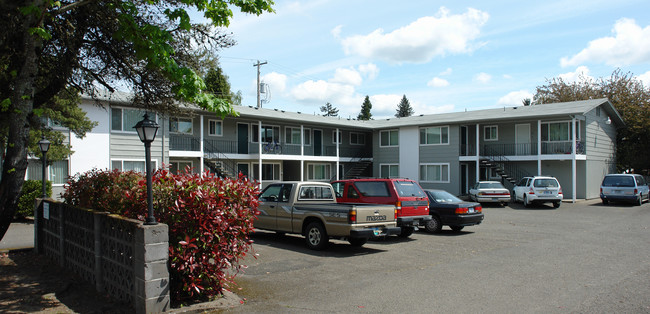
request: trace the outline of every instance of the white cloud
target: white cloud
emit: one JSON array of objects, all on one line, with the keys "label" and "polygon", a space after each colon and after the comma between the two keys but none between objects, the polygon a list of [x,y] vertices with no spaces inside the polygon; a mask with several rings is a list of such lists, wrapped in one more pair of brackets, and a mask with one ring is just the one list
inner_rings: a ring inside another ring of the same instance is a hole
[{"label": "white cloud", "polygon": [[570,83],[587,80],[588,81],[594,80],[594,78],[593,77],[589,75],[590,70],[585,66],[579,66],[574,72],[570,72],[558,75],[559,78],[568,83]]},{"label": "white cloud", "polygon": [[523,105],[522,100],[528,98],[532,100],[534,95],[531,93],[525,90],[518,90],[520,91],[515,91],[511,92],[504,96],[499,99],[497,103],[499,105],[509,106],[511,105],[515,106],[519,106]]},{"label": "white cloud", "polygon": [[342,29],[342,25],[338,25],[330,31],[333,37],[339,40]]},{"label": "white cloud", "polygon": [[649,71],[645,73],[637,76],[636,78],[641,81],[646,88],[650,88],[650,71]]},{"label": "white cloud", "polygon": [[512,79],[512,76],[508,74],[504,74],[503,77],[505,79]]},{"label": "white cloud", "polygon": [[440,77],[435,77],[427,83],[428,86],[433,87],[445,87],[449,85],[449,83],[447,80],[439,78]]},{"label": "white cloud", "polygon": [[441,76],[446,76],[451,74],[452,72],[452,68],[447,68],[447,69],[439,74]]},{"label": "white cloud", "polygon": [[482,72],[474,76],[474,78],[475,80],[485,84],[486,83],[487,83],[491,80],[492,76],[486,73]]},{"label": "white cloud", "polygon": [[354,69],[346,68],[339,68],[335,70],[334,77],[329,81],[332,83],[338,83],[344,85],[352,85],[357,86],[361,85],[363,80],[360,73]]},{"label": "white cloud", "polygon": [[378,76],[379,72],[379,68],[374,64],[373,63],[369,63],[364,65],[359,65],[358,69],[361,73],[369,79],[374,79]]},{"label": "white cloud", "polygon": [[[375,58],[397,63],[404,62],[422,63],[427,62],[438,56],[443,56],[447,54],[459,54],[472,52],[479,44],[474,44],[473,40],[479,37],[481,28],[487,21],[489,17],[487,13],[470,8],[465,13],[458,15],[450,15],[446,8],[442,7],[435,16],[429,16],[420,18],[408,25],[388,33],[381,29],[377,29],[369,34],[350,36],[341,40],[344,52],[349,55],[358,55],[368,58]],[[340,28],[336,34],[340,36]]]},{"label": "white cloud", "polygon": [[590,42],[587,47],[572,57],[562,57],[561,62],[562,67],[571,66],[575,66],[587,62],[601,62],[611,66],[620,66],[643,63],[650,61],[650,26],[642,28],[632,19],[623,18],[616,22],[612,31],[615,35],[612,37],[605,37],[596,39]]},{"label": "white cloud", "polygon": [[316,81],[310,80],[298,85],[291,89],[290,94],[296,100],[303,102],[325,103],[329,102],[335,105],[342,102],[347,98],[354,96],[354,86],[328,82],[321,80]]},{"label": "white cloud", "polygon": [[287,80],[287,76],[286,75],[274,72],[272,72],[262,76],[260,80],[267,84],[268,84],[271,89],[272,92],[283,93],[286,89]]}]

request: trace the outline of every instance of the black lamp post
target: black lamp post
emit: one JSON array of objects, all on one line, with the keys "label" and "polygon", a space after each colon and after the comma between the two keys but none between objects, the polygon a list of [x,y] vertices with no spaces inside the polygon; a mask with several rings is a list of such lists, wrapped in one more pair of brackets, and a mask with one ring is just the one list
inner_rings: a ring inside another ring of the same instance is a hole
[{"label": "black lamp post", "polygon": [[147,194],[148,206],[148,214],[146,218],[145,225],[153,225],[158,224],[154,216],[153,205],[152,185],[151,156],[150,150],[151,144],[154,140],[159,126],[155,121],[150,120],[148,115],[146,112],[143,117],[144,119],[138,122],[134,127],[137,131],[140,140],[144,143],[146,159],[145,163],[146,171]]},{"label": "black lamp post", "polygon": [[47,162],[46,155],[49,149],[50,145],[50,141],[48,141],[43,135],[42,138],[38,143],[39,148],[42,153],[42,198],[47,198],[46,183],[46,174]]}]

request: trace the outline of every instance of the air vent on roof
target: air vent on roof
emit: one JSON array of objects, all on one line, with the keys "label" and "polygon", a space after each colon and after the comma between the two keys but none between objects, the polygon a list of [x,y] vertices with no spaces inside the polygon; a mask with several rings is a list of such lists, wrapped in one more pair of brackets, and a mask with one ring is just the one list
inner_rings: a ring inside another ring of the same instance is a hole
[{"label": "air vent on roof", "polygon": [[424,116],[424,114],[420,114],[420,116]]},{"label": "air vent on roof", "polygon": [[286,111],[282,110],[280,111],[283,113]]},{"label": "air vent on roof", "polygon": [[278,109],[276,108],[273,110],[278,111]]},{"label": "air vent on roof", "polygon": [[300,114],[302,113],[298,111],[297,113]]}]

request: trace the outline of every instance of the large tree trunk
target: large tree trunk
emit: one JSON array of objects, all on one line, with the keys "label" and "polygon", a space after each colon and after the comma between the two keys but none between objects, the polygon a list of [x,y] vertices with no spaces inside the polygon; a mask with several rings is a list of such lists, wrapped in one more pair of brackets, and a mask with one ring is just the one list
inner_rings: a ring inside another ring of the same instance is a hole
[{"label": "large tree trunk", "polygon": [[21,47],[24,57],[13,67],[17,74],[13,88],[10,95],[11,103],[9,112],[10,118],[7,146],[0,183],[0,239],[2,239],[8,229],[17,208],[17,203],[24,181],[27,165],[27,159],[29,135],[29,126],[28,119],[33,113],[33,100],[35,79],[38,71],[38,59],[42,41],[40,37],[29,34],[29,29],[38,23],[37,18],[32,15],[27,15],[21,27],[23,41]]}]

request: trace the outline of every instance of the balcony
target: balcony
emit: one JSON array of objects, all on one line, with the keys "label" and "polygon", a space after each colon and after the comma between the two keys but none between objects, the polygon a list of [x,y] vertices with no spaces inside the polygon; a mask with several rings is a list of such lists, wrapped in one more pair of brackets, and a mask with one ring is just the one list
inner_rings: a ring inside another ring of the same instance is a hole
[{"label": "balcony", "polygon": [[[507,156],[534,156],[538,155],[538,147],[537,143],[532,143],[528,144],[486,144],[482,145],[478,156],[492,156],[496,155]],[[541,143],[541,155],[564,154],[571,154],[572,150],[571,141],[549,141]],[[460,156],[476,156],[476,146],[474,145],[468,144],[460,146]],[[576,154],[583,155],[586,153],[584,141],[576,141]]]}]

